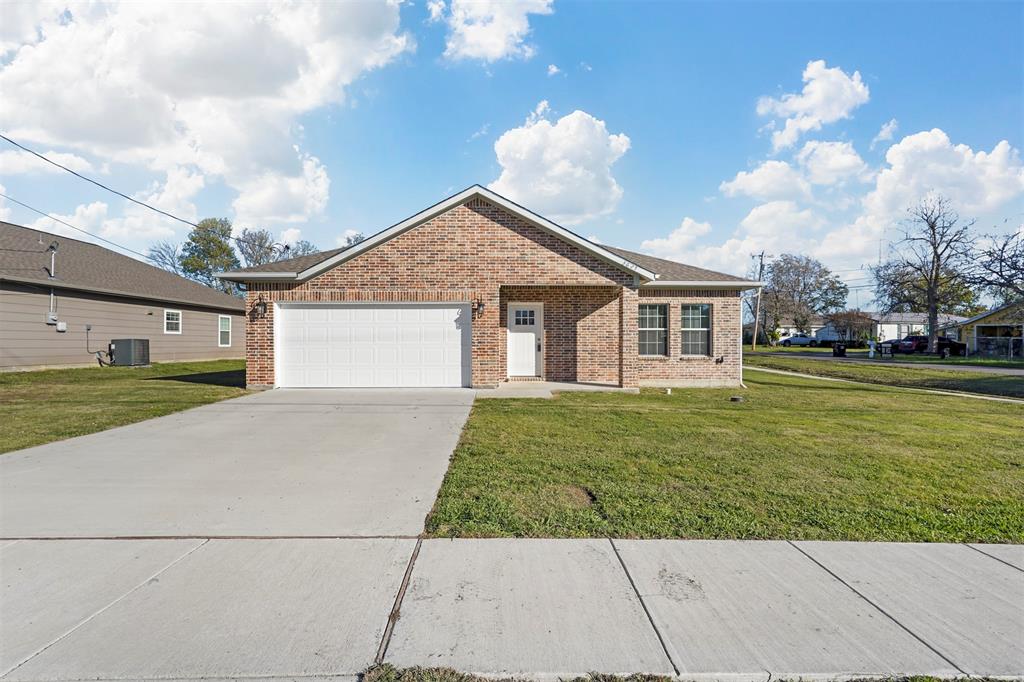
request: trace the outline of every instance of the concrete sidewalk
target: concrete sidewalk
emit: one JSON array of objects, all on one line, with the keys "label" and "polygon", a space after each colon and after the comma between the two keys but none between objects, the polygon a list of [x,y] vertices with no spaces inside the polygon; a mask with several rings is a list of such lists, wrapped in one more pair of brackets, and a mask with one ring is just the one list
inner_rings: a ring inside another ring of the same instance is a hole
[{"label": "concrete sidewalk", "polygon": [[688,679],[764,680],[781,677],[825,678],[906,674],[1024,676],[1024,546],[810,542],[571,540],[266,539],[22,540],[0,544],[0,676],[3,680],[325,678],[356,675],[379,659],[399,665],[446,666],[469,672],[549,678],[598,672],[663,674]]}]

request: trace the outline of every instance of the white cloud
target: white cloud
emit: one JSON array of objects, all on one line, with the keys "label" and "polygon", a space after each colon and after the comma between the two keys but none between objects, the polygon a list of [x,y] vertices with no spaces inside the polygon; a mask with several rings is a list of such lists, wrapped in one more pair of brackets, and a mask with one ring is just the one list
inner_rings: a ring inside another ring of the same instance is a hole
[{"label": "white cloud", "polygon": [[[0,153],[0,174],[5,175],[40,174],[58,174],[66,172],[28,153],[20,150],[7,150]],[[40,153],[48,158],[72,170],[83,173],[93,171],[93,166],[85,159],[74,154],[58,152],[51,150]]]},{"label": "white cloud", "polygon": [[900,215],[921,197],[931,191],[943,194],[964,214],[982,214],[995,211],[1024,192],[1024,171],[1018,151],[1005,140],[996,144],[990,152],[981,151],[975,152],[965,144],[954,145],[943,130],[933,129],[905,137],[886,151],[887,166],[879,172],[875,189],[865,197],[864,204],[868,213],[879,216]]},{"label": "white cloud", "polygon": [[292,223],[304,221],[308,216],[322,212],[326,205],[329,195],[330,182],[326,169],[316,157],[308,156],[303,159],[303,174],[296,176],[288,176],[273,172],[268,172],[243,185],[243,192],[233,204],[236,215],[236,222],[239,227],[255,226],[264,223]]},{"label": "white cloud", "polygon": [[822,125],[849,118],[853,110],[869,100],[869,90],[857,70],[851,76],[837,67],[829,68],[823,59],[809,62],[803,73],[804,87],[800,93],[786,93],[781,98],[763,97],[757,103],[757,112],[761,115],[772,115],[786,120],[783,129],[775,131],[772,136],[774,150],[792,146],[806,132],[820,130]]},{"label": "white cloud", "polygon": [[282,243],[288,245],[293,245],[301,239],[301,229],[297,228],[288,228],[280,232],[279,241]]},{"label": "white cloud", "polygon": [[429,22],[434,23],[440,21],[443,17],[445,9],[445,4],[444,0],[429,0],[426,4],[429,16]]},{"label": "white cloud", "polygon": [[536,48],[525,41],[530,33],[529,14],[552,14],[552,0],[451,0],[448,17],[449,32],[444,55],[450,59],[475,59],[490,63],[503,59],[518,57],[528,59],[535,54]]},{"label": "white cloud", "polygon": [[561,73],[561,69],[560,69],[554,64],[549,64],[547,68],[547,75],[550,77]]},{"label": "white cloud", "polygon": [[336,246],[340,247],[347,246],[347,240],[352,237],[354,237],[362,233],[358,230],[354,229],[346,229],[341,235],[336,238],[335,242]]},{"label": "white cloud", "polygon": [[484,123],[480,128],[473,132],[467,140],[467,142],[473,141],[488,134],[490,127],[490,123]]},{"label": "white cloud", "polygon": [[718,189],[727,196],[732,197],[743,195],[764,200],[789,197],[809,197],[811,193],[810,185],[803,176],[786,161],[770,160],[763,163],[754,170],[739,172],[733,180],[722,182]]},{"label": "white cloud", "polygon": [[553,123],[545,117],[550,107],[543,100],[522,126],[507,131],[495,142],[495,152],[502,171],[498,179],[489,185],[491,189],[554,220],[568,224],[575,224],[613,212],[624,192],[611,174],[611,167],[630,148],[630,139],[624,134],[609,134],[605,122],[579,109]]},{"label": "white cloud", "polygon": [[[11,208],[5,198],[0,197],[0,220],[7,221],[11,218]],[[6,194],[7,190],[3,184],[0,184],[0,194]]]},{"label": "white cloud", "polygon": [[3,20],[0,24],[0,56],[27,44],[32,44],[36,42],[42,25],[54,23],[63,9],[63,5],[56,2],[47,2],[35,0],[8,1],[3,4],[2,15]]},{"label": "white cloud", "polygon": [[823,221],[810,209],[800,209],[794,201],[780,201],[767,202],[756,207],[739,223],[742,230],[746,235],[770,242],[780,239],[786,240],[800,237],[808,231],[821,227]]},{"label": "white cloud", "polygon": [[898,120],[894,118],[882,125],[882,126],[877,134],[872,140],[869,147],[870,150],[874,150],[877,144],[892,140],[898,128]]},{"label": "white cloud", "polygon": [[795,157],[805,171],[810,182],[817,185],[833,185],[841,183],[851,178],[863,175],[867,169],[867,165],[849,142],[828,141],[808,141]]},{"label": "white cloud", "polygon": [[[323,179],[311,180],[308,157],[296,147],[300,116],[321,107],[345,102],[346,88],[367,71],[383,66],[414,46],[412,38],[400,30],[399,3],[280,3],[268,1],[193,4],[185,11],[175,2],[74,4],[61,21],[37,22],[30,48],[20,49],[0,65],[0,92],[18,92],[18,98],[0,98],[0,129],[19,141],[62,148],[95,159],[129,165],[143,178],[183,167],[241,193],[234,204],[247,212],[242,218],[258,223],[286,216],[303,221],[325,206],[326,170],[319,166]],[[267,185],[272,181],[284,186],[276,190]],[[274,193],[291,197],[285,203]]]},{"label": "white cloud", "polygon": [[[89,204],[78,205],[72,214],[63,214],[52,213],[53,216],[82,230],[95,234],[100,233],[107,217],[108,205],[100,200]],[[80,240],[109,246],[93,238],[89,235],[70,228],[65,225],[46,217],[41,217],[26,226],[32,229],[65,236]]]},{"label": "white cloud", "polygon": [[711,224],[707,222],[699,222],[690,217],[685,217],[677,228],[672,231],[667,237],[646,240],[641,243],[641,247],[644,251],[660,257],[674,259],[689,252],[694,242],[711,231]]}]

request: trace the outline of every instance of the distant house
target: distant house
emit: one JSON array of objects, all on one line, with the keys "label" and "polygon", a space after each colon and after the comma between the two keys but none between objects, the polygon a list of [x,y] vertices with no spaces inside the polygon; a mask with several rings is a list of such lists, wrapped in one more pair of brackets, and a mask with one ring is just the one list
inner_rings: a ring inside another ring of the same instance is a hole
[{"label": "distant house", "polygon": [[95,350],[106,350],[111,339],[144,338],[149,340],[151,362],[199,359],[242,358],[245,354],[245,301],[94,244],[0,221],[0,370],[23,369],[95,364]]},{"label": "distant house", "polygon": [[[928,333],[928,313],[890,313],[862,312],[863,316],[871,319],[874,323],[870,335],[878,341],[902,339],[909,335]],[[781,339],[799,333],[804,333],[822,342],[836,341],[844,337],[825,316],[811,316],[808,320],[806,326],[801,330],[792,318],[782,318],[778,323]],[[960,316],[939,314],[939,327],[949,326],[965,319]],[[745,330],[749,336],[750,330],[745,326]]]},{"label": "distant house", "polygon": [[993,309],[970,318],[956,320],[940,326],[940,332],[965,343],[969,354],[975,354],[999,357],[1024,357],[1024,322],[1021,304],[1013,304]]}]

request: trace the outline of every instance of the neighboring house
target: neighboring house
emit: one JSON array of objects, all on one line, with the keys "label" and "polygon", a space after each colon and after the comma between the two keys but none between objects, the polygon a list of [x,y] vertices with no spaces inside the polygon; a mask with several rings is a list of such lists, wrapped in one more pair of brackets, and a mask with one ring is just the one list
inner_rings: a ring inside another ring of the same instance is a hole
[{"label": "neighboring house", "polygon": [[94,244],[0,221],[0,370],[96,364],[95,350],[106,350],[111,339],[144,338],[149,340],[151,362],[196,359],[237,358],[244,357],[245,329],[245,301]]},{"label": "neighboring house", "polygon": [[822,316],[810,316],[807,321],[807,325],[802,329],[798,327],[795,321],[790,318],[782,318],[778,323],[780,338],[785,338],[800,333],[804,333],[810,336],[814,336],[828,323]]},{"label": "neighboring house", "polygon": [[[928,313],[888,313],[864,312],[861,314],[874,321],[871,337],[880,342],[891,340],[900,340],[910,335],[928,335]],[[830,321],[815,333],[816,338],[823,341],[834,341],[843,337]],[[940,314],[938,317],[940,329],[946,325],[965,318],[954,315]]]},{"label": "neighboring house", "polygon": [[940,326],[940,332],[965,343],[969,354],[1020,358],[1024,356],[1022,345],[1024,337],[1024,314],[1021,304],[1011,304],[994,309],[967,319],[963,318]]},{"label": "neighboring house", "polygon": [[741,382],[740,292],[759,285],[736,277],[593,243],[482,187],[473,186],[351,247],[221,274],[224,279],[246,283],[248,294],[247,384],[251,387],[494,386],[503,381],[538,379],[620,385],[737,385]]}]

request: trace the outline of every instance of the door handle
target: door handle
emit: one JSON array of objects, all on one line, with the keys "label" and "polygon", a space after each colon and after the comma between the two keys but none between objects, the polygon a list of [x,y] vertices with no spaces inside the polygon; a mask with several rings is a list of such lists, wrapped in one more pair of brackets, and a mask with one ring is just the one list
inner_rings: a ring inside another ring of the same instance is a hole
[{"label": "door handle", "polygon": [[540,352],[541,350],[541,344],[539,341],[537,344],[537,352]]}]

